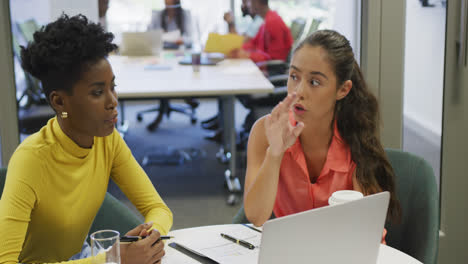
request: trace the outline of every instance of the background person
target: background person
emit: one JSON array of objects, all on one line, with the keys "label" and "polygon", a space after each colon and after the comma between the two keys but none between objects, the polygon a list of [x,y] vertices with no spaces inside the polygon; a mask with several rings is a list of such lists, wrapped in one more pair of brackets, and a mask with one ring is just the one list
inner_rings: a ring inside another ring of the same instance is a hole
[{"label": "background person", "polygon": [[[179,30],[181,34],[181,38],[172,43],[164,43],[164,47],[172,48],[177,47],[181,45],[192,45],[193,40],[192,35],[192,24],[190,11],[182,8],[180,0],[165,0],[165,9],[161,10],[153,10],[150,24],[148,26],[148,30],[162,29],[164,33],[165,32],[171,32]],[[183,100],[193,108],[199,107],[199,102],[194,98],[188,98]]]},{"label": "background person", "polygon": [[[246,42],[255,37],[260,27],[263,23],[263,19],[261,16],[257,15],[254,13],[249,9],[248,0],[242,0],[241,8],[242,16],[243,17],[250,16],[252,20],[250,22],[248,25],[247,29],[241,35],[245,36],[244,37],[244,42]],[[232,13],[233,12],[226,12],[224,15],[223,19],[226,21],[228,25],[228,29],[229,33],[238,34],[239,34],[236,29],[234,17]]]},{"label": "background person", "polygon": [[254,14],[258,15],[264,19],[264,21],[254,38],[243,44],[242,49],[237,49],[232,51],[229,56],[233,58],[249,58],[256,62],[272,60],[281,60],[286,61],[293,43],[291,32],[282,19],[275,11],[270,10],[268,0],[247,0],[248,7]]},{"label": "background person", "polygon": [[171,32],[179,30],[181,35],[181,38],[177,40],[174,44],[180,45],[185,43],[186,44],[191,44],[193,40],[192,37],[192,24],[190,11],[182,8],[181,1],[179,0],[165,0],[165,8],[162,10],[153,10],[150,24],[148,26],[148,30],[162,29],[164,33],[165,32]]}]

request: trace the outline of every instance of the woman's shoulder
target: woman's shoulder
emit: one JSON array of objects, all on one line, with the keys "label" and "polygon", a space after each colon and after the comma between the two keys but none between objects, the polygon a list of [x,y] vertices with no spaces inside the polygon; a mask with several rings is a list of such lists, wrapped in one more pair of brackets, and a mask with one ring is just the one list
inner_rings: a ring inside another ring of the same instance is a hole
[{"label": "woman's shoulder", "polygon": [[37,175],[40,175],[45,166],[45,164],[50,158],[50,153],[53,153],[51,146],[44,141],[40,136],[39,132],[30,136],[21,143],[17,148],[11,157],[8,163],[8,174],[12,177],[16,179],[22,179],[28,182],[32,182]]},{"label": "woman's shoulder", "polygon": [[266,138],[265,127],[265,122],[268,115],[265,115],[257,120],[252,127],[249,137],[249,143],[250,141],[254,141],[257,143],[254,145],[259,145],[261,146],[268,147],[268,142]]},{"label": "woman's shoulder", "polygon": [[40,156],[44,156],[45,152],[51,151],[55,143],[52,139],[52,136],[49,129],[45,126],[39,131],[31,135],[26,138],[20,143],[14,153],[21,153],[21,155]]},{"label": "woman's shoulder", "polygon": [[262,131],[264,135],[265,130],[264,132],[265,126],[265,121],[268,115],[264,115],[266,116],[263,116],[255,121],[255,122],[252,127],[252,131],[256,130],[261,131]]}]

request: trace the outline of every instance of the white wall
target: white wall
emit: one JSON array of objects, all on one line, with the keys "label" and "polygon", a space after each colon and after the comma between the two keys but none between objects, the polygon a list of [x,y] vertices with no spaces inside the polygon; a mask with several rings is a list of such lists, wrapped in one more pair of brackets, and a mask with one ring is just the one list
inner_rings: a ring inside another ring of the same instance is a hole
[{"label": "white wall", "polygon": [[434,7],[422,7],[419,1],[414,0],[412,1],[407,1],[406,26],[405,60],[404,95],[404,108],[405,126],[411,126],[423,133],[433,142],[436,140],[440,141],[442,121],[442,104],[443,84],[445,41],[445,14],[446,10],[439,3]]},{"label": "white wall", "polygon": [[333,29],[339,32],[345,36],[350,42],[356,57],[357,61],[359,61],[360,55],[360,32],[357,30],[360,26],[360,0],[347,0],[345,1],[336,1],[335,5]]},{"label": "white wall", "polygon": [[23,0],[10,0],[10,12],[12,21],[17,22],[22,22],[29,19],[34,18],[39,25],[44,25],[54,20],[64,12],[69,15],[75,15],[80,13],[88,17],[91,21],[98,22],[98,0]]},{"label": "white wall", "polygon": [[[126,0],[110,0],[109,9],[106,16],[108,25],[108,30],[114,33],[116,37],[116,42],[119,44],[121,32],[128,31],[146,31],[151,18],[152,9],[158,10],[164,7],[164,1],[160,0],[152,2],[145,1],[133,2]],[[182,3],[182,8],[190,10],[192,17],[194,40],[198,40],[198,32],[195,28],[198,26],[200,30],[200,37],[203,44],[206,40],[209,32],[219,32],[223,33],[227,30],[227,26],[223,19],[223,13],[230,10],[230,0],[184,0]]]},{"label": "white wall", "polygon": [[50,15],[49,0],[10,0],[10,11],[12,22],[18,22],[20,23],[32,18],[34,18],[38,24],[43,25],[50,22]]},{"label": "white wall", "polygon": [[52,21],[59,17],[63,12],[70,16],[81,14],[85,15],[89,20],[95,22],[95,23],[99,22],[98,15],[98,0],[49,0],[50,2],[49,7],[50,5],[50,17],[51,21]]}]

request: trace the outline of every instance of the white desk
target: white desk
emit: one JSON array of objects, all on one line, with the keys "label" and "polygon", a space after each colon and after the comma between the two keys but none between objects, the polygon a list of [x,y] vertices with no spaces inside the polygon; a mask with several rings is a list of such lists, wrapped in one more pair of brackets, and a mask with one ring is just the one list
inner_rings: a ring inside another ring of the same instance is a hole
[{"label": "white desk", "polygon": [[170,53],[163,53],[160,59],[153,57],[134,57],[110,56],[109,59],[116,77],[117,91],[122,108],[124,100],[132,100],[162,98],[167,97],[171,98],[178,97],[220,97],[223,108],[223,120],[224,136],[222,152],[229,159],[229,168],[225,173],[226,182],[231,193],[237,193],[242,190],[236,174],[236,150],[234,120],[234,103],[235,95],[262,93],[270,93],[274,87],[264,76],[255,64],[247,59],[228,59],[221,62],[216,66],[201,66],[199,72],[193,72],[192,66],[179,65],[177,60],[181,60]]},{"label": "white desk", "polygon": [[[168,241],[167,241],[165,249],[166,255],[163,259],[163,263],[171,264],[182,263],[190,264],[191,263],[201,263],[168,246],[169,243],[193,239],[194,242],[201,238],[215,237],[219,237],[221,232],[226,232],[227,229],[232,228],[237,225],[214,225],[212,226],[205,226],[171,231],[169,234],[176,237]],[[381,245],[378,256],[377,264],[422,264],[422,263],[410,256],[389,246]],[[258,256],[258,248],[256,253],[248,254],[248,255],[240,258],[238,263],[247,264],[250,263],[256,263]],[[249,250],[242,247],[238,246],[241,254],[243,249],[243,251],[248,252]],[[231,263],[237,263],[234,259],[230,258]]]},{"label": "white desk", "polygon": [[[197,97],[228,96],[244,94],[267,93],[273,91],[273,86],[264,76],[255,64],[251,61],[247,59],[227,59],[214,66],[200,66],[200,72],[193,72],[192,67],[178,64],[180,58],[174,57],[160,59],[153,57],[134,57],[110,56],[109,60],[112,66],[118,86],[116,88],[119,99],[137,99],[171,97]],[[155,62],[156,64],[150,65]]]}]

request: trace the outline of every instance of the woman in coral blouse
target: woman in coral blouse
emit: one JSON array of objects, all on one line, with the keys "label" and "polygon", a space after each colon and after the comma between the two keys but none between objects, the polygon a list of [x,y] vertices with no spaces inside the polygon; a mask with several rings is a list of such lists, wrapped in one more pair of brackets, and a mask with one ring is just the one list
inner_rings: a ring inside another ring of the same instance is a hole
[{"label": "woman in coral blouse", "polygon": [[331,30],[321,30],[307,37],[294,51],[290,67],[288,83],[288,96],[272,110],[270,114],[259,119],[255,124],[249,137],[244,198],[245,213],[248,219],[257,226],[261,226],[273,214],[278,217],[328,205],[327,201],[331,194],[338,190],[357,190],[366,195],[388,190],[391,195],[388,218],[395,219],[399,214],[399,204],[395,196],[394,174],[378,137],[379,116],[377,99],[369,92],[348,40],[340,34]]}]

